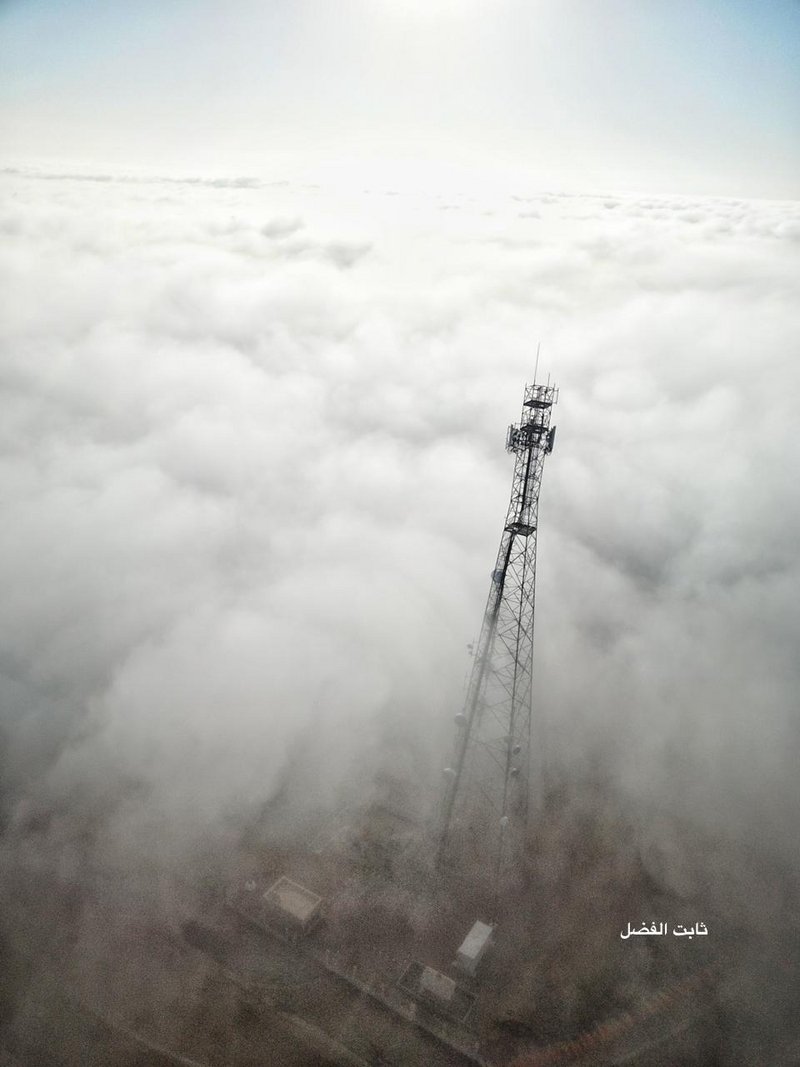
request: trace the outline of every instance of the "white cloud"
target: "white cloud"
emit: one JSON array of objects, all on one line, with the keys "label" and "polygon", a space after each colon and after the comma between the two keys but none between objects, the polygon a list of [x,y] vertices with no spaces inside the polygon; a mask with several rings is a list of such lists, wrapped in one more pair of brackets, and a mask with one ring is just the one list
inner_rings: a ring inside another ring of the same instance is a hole
[{"label": "white cloud", "polygon": [[511,475],[502,450],[505,425],[515,418],[537,340],[562,389],[557,450],[548,464],[543,491],[536,688],[554,746],[578,761],[599,745],[632,790],[680,793],[714,818],[725,810],[777,827],[795,802],[799,498],[793,483],[800,452],[793,426],[798,383],[797,205],[764,202],[524,195],[486,199],[303,188],[249,179],[173,182],[5,174],[2,219],[2,491],[6,504],[0,551],[4,598],[0,619],[7,730],[20,775],[57,753],[47,772],[51,790],[90,786],[113,798],[121,781],[138,783],[109,809],[109,835],[132,845],[189,835],[270,799],[300,749],[333,751],[314,795],[330,801],[392,714],[424,743],[432,766],[461,695],[465,645],[477,629]]}]

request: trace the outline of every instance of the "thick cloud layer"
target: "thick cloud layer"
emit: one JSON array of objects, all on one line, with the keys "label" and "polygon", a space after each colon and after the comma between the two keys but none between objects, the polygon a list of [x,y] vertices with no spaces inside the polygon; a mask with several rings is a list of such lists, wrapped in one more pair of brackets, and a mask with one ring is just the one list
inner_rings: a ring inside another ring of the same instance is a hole
[{"label": "thick cloud layer", "polygon": [[542,502],[536,652],[536,731],[551,760],[579,764],[598,760],[639,799],[693,807],[696,817],[784,842],[796,810],[800,502],[796,424],[800,208],[775,202],[526,195],[488,198],[294,186],[248,179],[189,181],[7,172],[2,179],[2,492],[0,645],[8,817],[16,827],[34,815],[41,796],[61,798],[64,815],[49,831],[57,845],[76,807],[102,802],[108,851],[173,850],[268,802],[300,763],[308,804],[333,803],[382,758],[434,778],[462,692],[466,644],[477,632],[511,476],[502,441],[542,340],[542,363],[561,386],[556,451],[547,464]]}]

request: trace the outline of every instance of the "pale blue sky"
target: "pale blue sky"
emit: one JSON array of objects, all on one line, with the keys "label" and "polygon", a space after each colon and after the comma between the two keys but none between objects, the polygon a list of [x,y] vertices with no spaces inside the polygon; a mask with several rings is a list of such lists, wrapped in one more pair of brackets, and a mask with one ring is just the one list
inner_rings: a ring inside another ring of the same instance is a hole
[{"label": "pale blue sky", "polygon": [[299,162],[308,167],[391,171],[415,169],[432,181],[452,167],[522,175],[540,185],[795,198],[800,191],[800,4],[794,0],[266,0],[171,0],[0,0],[0,129],[8,160],[176,169],[201,167],[230,172],[272,172]]}]

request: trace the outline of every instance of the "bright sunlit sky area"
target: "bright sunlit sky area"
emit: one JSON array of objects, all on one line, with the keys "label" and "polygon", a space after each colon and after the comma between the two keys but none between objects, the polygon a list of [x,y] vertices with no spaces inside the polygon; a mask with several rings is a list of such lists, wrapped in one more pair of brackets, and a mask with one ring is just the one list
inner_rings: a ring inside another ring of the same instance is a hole
[{"label": "bright sunlit sky area", "polygon": [[491,184],[566,189],[795,198],[800,188],[800,4],[793,0],[228,0],[136,0],[1,0],[0,135],[7,166],[97,167],[335,179],[449,189],[475,178]]}]

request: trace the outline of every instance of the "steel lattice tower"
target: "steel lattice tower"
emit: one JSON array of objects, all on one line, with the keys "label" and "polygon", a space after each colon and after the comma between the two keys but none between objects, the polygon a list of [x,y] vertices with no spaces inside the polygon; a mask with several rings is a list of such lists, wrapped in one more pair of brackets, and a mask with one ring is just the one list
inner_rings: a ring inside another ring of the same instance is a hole
[{"label": "steel lattice tower", "polygon": [[446,768],[437,856],[438,866],[447,858],[459,864],[477,864],[492,876],[497,893],[504,867],[524,836],[529,806],[531,750],[532,670],[538,505],[545,456],[552,451],[556,427],[550,428],[551,412],[559,394],[555,386],[534,384],[526,387],[520,423],[509,427],[505,446],[515,457],[511,496],[468,686],[464,710],[456,716],[456,735],[453,762]]}]

